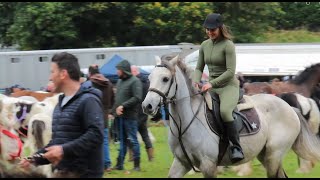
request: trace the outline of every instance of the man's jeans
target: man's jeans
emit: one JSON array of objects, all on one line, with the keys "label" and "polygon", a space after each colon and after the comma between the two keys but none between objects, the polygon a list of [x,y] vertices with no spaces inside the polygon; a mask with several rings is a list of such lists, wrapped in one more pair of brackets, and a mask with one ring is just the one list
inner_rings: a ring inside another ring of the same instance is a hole
[{"label": "man's jeans", "polygon": [[111,166],[110,154],[109,145],[108,130],[108,128],[104,128],[104,168],[107,169],[105,168],[110,168]]},{"label": "man's jeans", "polygon": [[135,160],[140,159],[140,146],[137,138],[137,134],[138,124],[136,119],[121,118],[117,118],[115,119],[120,122],[118,124],[119,129],[120,143],[120,151],[118,157],[118,162],[117,164],[122,167],[123,167],[125,156],[127,152],[127,143],[130,143],[131,147],[132,145],[133,155],[133,159]]},{"label": "man's jeans", "polygon": [[[148,149],[153,147],[148,133],[148,129],[147,124],[148,116],[144,114],[145,115],[141,115],[139,116],[138,125],[138,131],[140,134],[144,143],[145,143],[145,149]],[[131,150],[131,147],[130,148]]]}]

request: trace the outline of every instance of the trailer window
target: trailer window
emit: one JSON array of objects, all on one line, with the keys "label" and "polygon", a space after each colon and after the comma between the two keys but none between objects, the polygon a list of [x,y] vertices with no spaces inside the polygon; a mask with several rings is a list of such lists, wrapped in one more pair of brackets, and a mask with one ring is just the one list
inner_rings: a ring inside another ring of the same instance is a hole
[{"label": "trailer window", "polygon": [[105,58],[105,54],[97,54],[96,57],[96,59],[100,60],[104,60]]},{"label": "trailer window", "polygon": [[19,63],[20,62],[20,58],[11,58],[11,63]]},{"label": "trailer window", "polygon": [[39,62],[47,62],[49,58],[46,56],[41,56],[43,57],[39,57]]}]

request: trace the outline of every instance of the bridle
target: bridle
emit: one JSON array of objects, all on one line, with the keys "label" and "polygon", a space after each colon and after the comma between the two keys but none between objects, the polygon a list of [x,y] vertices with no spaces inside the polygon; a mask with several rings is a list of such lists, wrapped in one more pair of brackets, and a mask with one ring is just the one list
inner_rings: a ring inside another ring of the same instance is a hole
[{"label": "bridle", "polygon": [[[171,78],[170,86],[169,87],[167,92],[165,93],[164,93],[159,90],[155,88],[149,88],[148,91],[151,91],[156,93],[162,97],[163,99],[162,98],[162,103],[160,103],[166,106],[172,102],[175,102],[176,100],[175,98],[177,90],[178,86],[177,88],[176,76],[173,77],[175,78]],[[168,96],[173,83],[174,81],[176,85],[175,87],[175,91],[174,95],[170,98]],[[164,67],[170,70],[167,65],[161,64],[162,65],[157,65],[154,67]],[[168,100],[169,98],[169,102]]]},{"label": "bridle", "polygon": [[[162,92],[159,90],[155,88],[149,88],[148,91],[154,92],[158,94],[158,95],[162,97],[162,101],[160,102],[159,106],[164,105],[165,113],[169,114],[169,115],[172,119],[175,125],[178,130],[178,136],[175,135],[172,130],[171,126],[169,126],[171,131],[172,135],[178,139],[182,150],[188,161],[190,165],[195,172],[201,172],[197,170],[196,170],[192,164],[192,162],[189,157],[185,149],[185,147],[182,141],[182,137],[189,128],[196,117],[197,119],[197,114],[199,113],[200,109],[201,106],[204,101],[205,100],[201,101],[201,102],[197,110],[192,119],[185,129],[182,132],[181,125],[181,119],[179,114],[177,113],[178,116],[180,121],[180,125],[179,127],[176,121],[170,112],[169,113],[168,106],[170,104],[176,104],[176,102],[186,98],[190,98],[197,95],[201,94],[204,92],[199,92],[189,96],[181,98],[177,100],[176,95],[178,88],[176,77],[177,76],[172,75],[170,85],[166,93]],[[169,97],[169,94],[172,87],[173,83],[175,83],[175,88],[173,97]],[[164,67],[170,70],[168,66],[164,64],[160,64],[162,65],[157,65],[154,67]]]}]

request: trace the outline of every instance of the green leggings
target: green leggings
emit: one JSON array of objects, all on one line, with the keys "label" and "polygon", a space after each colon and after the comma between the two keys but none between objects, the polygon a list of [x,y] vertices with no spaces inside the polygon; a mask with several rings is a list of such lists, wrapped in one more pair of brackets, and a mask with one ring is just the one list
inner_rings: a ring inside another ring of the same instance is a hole
[{"label": "green leggings", "polygon": [[221,88],[212,88],[211,91],[216,93],[219,95],[220,101],[220,115],[224,122],[230,122],[234,120],[232,113],[236,106],[238,102],[239,98],[239,82],[237,79],[233,79],[232,81],[225,86]]}]

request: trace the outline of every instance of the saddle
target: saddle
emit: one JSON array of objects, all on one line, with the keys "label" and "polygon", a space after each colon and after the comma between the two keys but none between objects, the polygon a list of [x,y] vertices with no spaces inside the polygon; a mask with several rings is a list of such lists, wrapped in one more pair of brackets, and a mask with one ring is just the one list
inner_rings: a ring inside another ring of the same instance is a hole
[{"label": "saddle", "polygon": [[[236,126],[240,136],[246,136],[255,134],[259,132],[260,128],[260,122],[259,117],[255,109],[248,96],[243,96],[243,92],[240,88],[240,93],[239,100],[237,106],[233,111],[233,115]],[[219,150],[218,163],[220,162],[228,147],[229,143],[227,136],[220,113],[220,100],[218,94],[210,92],[208,92],[204,95],[206,102],[206,119],[211,131],[218,135],[220,137],[219,144]]]}]

